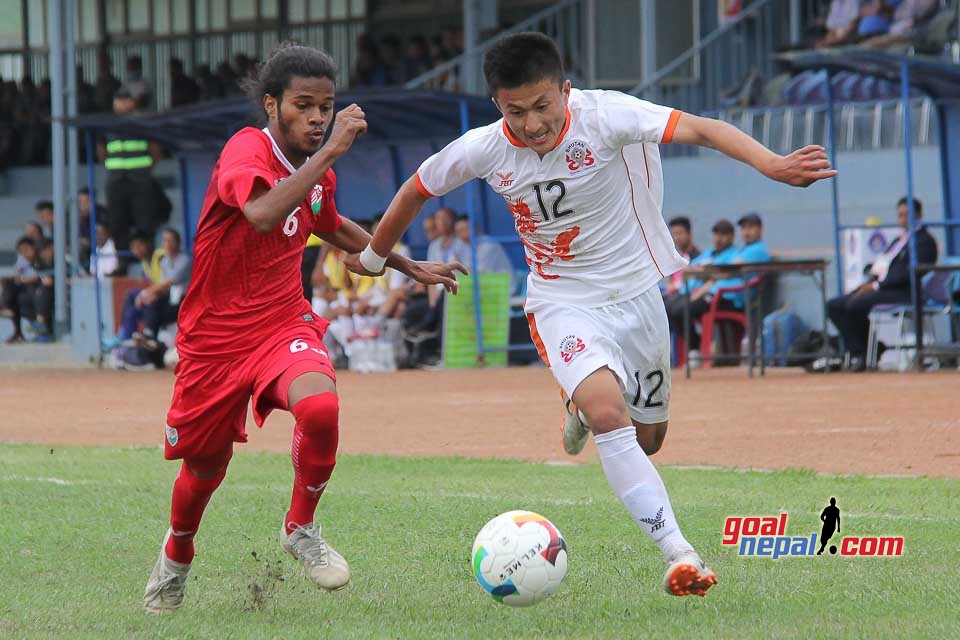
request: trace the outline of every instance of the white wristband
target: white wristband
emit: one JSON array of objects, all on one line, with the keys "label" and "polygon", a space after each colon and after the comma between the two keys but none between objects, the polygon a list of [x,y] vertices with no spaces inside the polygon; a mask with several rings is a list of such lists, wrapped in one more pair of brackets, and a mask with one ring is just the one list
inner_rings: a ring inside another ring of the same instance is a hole
[{"label": "white wristband", "polygon": [[373,250],[369,243],[359,256],[359,262],[366,270],[372,273],[381,273],[384,269],[387,258],[379,255]]}]

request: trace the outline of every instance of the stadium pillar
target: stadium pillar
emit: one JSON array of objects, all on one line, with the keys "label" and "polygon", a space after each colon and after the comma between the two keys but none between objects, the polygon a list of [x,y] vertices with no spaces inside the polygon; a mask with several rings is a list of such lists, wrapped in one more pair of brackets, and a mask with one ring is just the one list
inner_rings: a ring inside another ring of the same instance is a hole
[{"label": "stadium pillar", "polygon": [[960,104],[949,101],[941,101],[937,106],[939,124],[941,179],[944,221],[950,224],[945,229],[946,253],[950,256],[956,256],[960,250]]},{"label": "stadium pillar", "polygon": [[[912,165],[912,121],[910,107],[910,70],[908,61],[904,60],[901,64],[901,94],[903,121],[906,185],[908,204],[909,254],[911,301],[912,308],[916,309],[919,295],[916,286],[915,268],[917,264],[916,241],[915,233],[916,229],[916,214],[914,200],[914,189]],[[915,333],[918,345],[922,339],[923,329],[923,317],[914,317]],[[922,364],[919,357],[915,357],[914,365],[917,370],[922,370]]]},{"label": "stadium pillar", "polygon": [[[67,162],[68,170],[67,191],[67,203],[69,203],[69,238],[71,262],[71,274],[76,277],[81,271],[79,244],[80,232],[79,225],[77,195],[79,187],[78,168],[78,133],[76,127],[72,125],[67,130]],[[65,36],[67,81],[66,112],[68,118],[72,120],[77,116],[77,89],[75,39],[74,25],[76,24],[76,0],[65,0]]]},{"label": "stadium pillar", "polygon": [[53,325],[55,338],[59,340],[63,335],[67,326],[66,309],[67,292],[65,263],[66,237],[64,201],[65,155],[63,33],[62,0],[48,0],[48,24],[49,64],[51,84],[51,118],[52,128],[51,137],[53,182],[51,198],[54,203],[55,218],[54,223],[54,277],[56,284],[54,291],[55,296]]},{"label": "stadium pillar", "polygon": [[[481,307],[480,282],[480,274],[477,267],[478,263],[477,247],[478,235],[475,190],[477,188],[476,181],[472,180],[466,183],[467,195],[467,212],[470,229],[470,256],[471,260],[470,269],[473,285],[473,295],[477,348],[477,355],[478,363],[482,365],[485,361],[485,355],[483,337],[483,329]],[[460,123],[462,132],[466,133],[469,129],[469,116],[468,105],[466,99],[460,99],[459,104]]]},{"label": "stadium pillar", "polygon": [[96,318],[95,323],[96,331],[98,366],[102,366],[103,362],[102,343],[103,345],[102,305],[100,288],[101,284],[98,265],[98,245],[96,239],[96,229],[98,212],[96,207],[97,199],[96,186],[95,141],[92,129],[85,129],[85,135],[86,157],[88,185],[90,200],[90,212],[89,231],[91,242],[91,270],[94,281]]},{"label": "stadium pillar", "polygon": [[[841,262],[840,232],[839,209],[838,178],[834,178],[831,182],[831,191],[834,246],[834,258],[837,283],[837,295],[844,295],[843,284],[843,270]],[[828,150],[831,167],[837,169],[834,104],[830,71],[824,70],[823,75],[827,100],[827,118]],[[826,288],[826,281],[822,284]]]},{"label": "stadium pillar", "polygon": [[464,81],[463,91],[468,94],[479,94],[479,63],[476,49],[479,39],[478,0],[463,0],[462,7],[463,13],[465,61],[463,77]]},{"label": "stadium pillar", "polygon": [[790,43],[796,43],[800,42],[801,36],[801,21],[800,0],[790,0],[789,10],[790,30]]},{"label": "stadium pillar", "polygon": [[656,2],[640,2],[641,36],[641,81],[646,82],[656,74],[657,70],[656,52],[657,48],[656,13]]}]

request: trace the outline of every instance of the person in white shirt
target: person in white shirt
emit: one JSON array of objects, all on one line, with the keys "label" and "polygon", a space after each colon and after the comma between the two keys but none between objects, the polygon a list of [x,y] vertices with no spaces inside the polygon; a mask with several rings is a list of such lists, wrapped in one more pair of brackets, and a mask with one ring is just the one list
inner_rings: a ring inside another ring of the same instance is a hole
[{"label": "person in white shirt", "polygon": [[666,433],[670,391],[670,343],[667,319],[657,282],[685,266],[661,214],[663,177],[658,145],[674,142],[711,147],[750,165],[771,179],[802,187],[832,175],[824,148],[810,145],[783,158],[729,124],[690,115],[615,91],[580,91],[569,87],[555,42],[540,33],[520,33],[504,37],[484,54],[484,76],[503,118],[490,125],[471,130],[425,161],[397,193],[366,250],[348,257],[347,266],[360,273],[379,273],[390,248],[415,218],[428,198],[443,195],[474,178],[482,178],[508,203],[530,267],[525,308],[535,344],[561,386],[569,409],[564,428],[564,448],[570,453],[579,453],[592,430],[606,478],[635,521],[664,553],[668,566],[664,581],[667,592],[676,595],[703,595],[717,581],[681,533],[661,477],[647,456],[658,450]]},{"label": "person in white shirt", "polygon": [[96,261],[91,255],[89,270],[91,274],[95,272],[99,278],[111,276],[117,272],[120,266],[116,247],[114,242],[105,223],[99,221],[96,226],[97,248],[97,254]]}]

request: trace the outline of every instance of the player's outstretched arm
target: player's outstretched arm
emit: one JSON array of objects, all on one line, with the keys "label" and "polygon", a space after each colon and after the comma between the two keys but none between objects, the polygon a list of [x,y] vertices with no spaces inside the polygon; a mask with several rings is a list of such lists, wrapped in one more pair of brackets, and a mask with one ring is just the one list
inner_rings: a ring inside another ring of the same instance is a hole
[{"label": "player's outstretched arm", "polygon": [[750,165],[768,178],[797,187],[805,187],[819,180],[834,177],[839,172],[831,169],[827,155],[823,147],[816,145],[808,145],[786,156],[778,155],[732,125],[718,120],[683,113],[678,120],[672,139],[673,143],[691,144],[715,149],[730,157]]},{"label": "player's outstretched arm", "polygon": [[[466,268],[458,262],[445,263],[423,262],[414,261],[391,250],[387,256],[385,266],[392,268],[423,284],[441,284],[450,292],[456,292],[458,285],[455,276],[456,271],[467,273]],[[353,273],[372,276],[380,275],[383,271],[373,272],[363,267],[359,260],[359,253],[371,242],[371,236],[355,223],[347,218],[343,218],[343,223],[336,232],[317,234],[323,239],[340,248],[349,254],[344,260],[345,265]]]},{"label": "player's outstretched arm", "polygon": [[263,233],[269,232],[284,220],[300,203],[333,165],[335,161],[347,151],[357,137],[367,130],[364,111],[355,104],[351,104],[336,115],[330,138],[317,153],[312,156],[288,178],[271,188],[261,184],[250,196],[243,208],[243,214],[257,230]]}]

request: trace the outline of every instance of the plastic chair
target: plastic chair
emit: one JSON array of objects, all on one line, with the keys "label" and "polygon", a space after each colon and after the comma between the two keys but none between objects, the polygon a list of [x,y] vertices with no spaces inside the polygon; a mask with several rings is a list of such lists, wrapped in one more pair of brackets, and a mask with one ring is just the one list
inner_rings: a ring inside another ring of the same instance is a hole
[{"label": "plastic chair", "polygon": [[747,323],[745,311],[721,309],[717,308],[724,293],[739,292],[743,291],[748,287],[755,289],[762,279],[758,276],[753,276],[746,285],[719,288],[713,297],[709,310],[701,316],[701,346],[700,350],[703,367],[708,369],[712,364],[712,358],[714,331],[721,322],[732,325],[734,333],[730,351],[740,355],[741,343],[746,331]]},{"label": "plastic chair", "polygon": [[[922,279],[922,287],[923,305],[921,322],[919,328],[914,321],[914,331],[926,331],[926,319],[941,314],[945,314],[952,317],[960,313],[960,309],[956,307],[955,297],[960,291],[960,272],[936,271],[925,274]],[[904,333],[908,320],[913,320],[914,309],[912,304],[882,304],[873,306],[868,317],[869,327],[866,359],[868,368],[876,370],[879,357],[878,327],[891,319],[897,323],[897,343],[887,347],[899,350],[913,348],[916,343],[912,340],[904,342]],[[946,257],[941,264],[960,264],[960,257]],[[936,324],[930,323],[931,338],[936,341]]]}]

